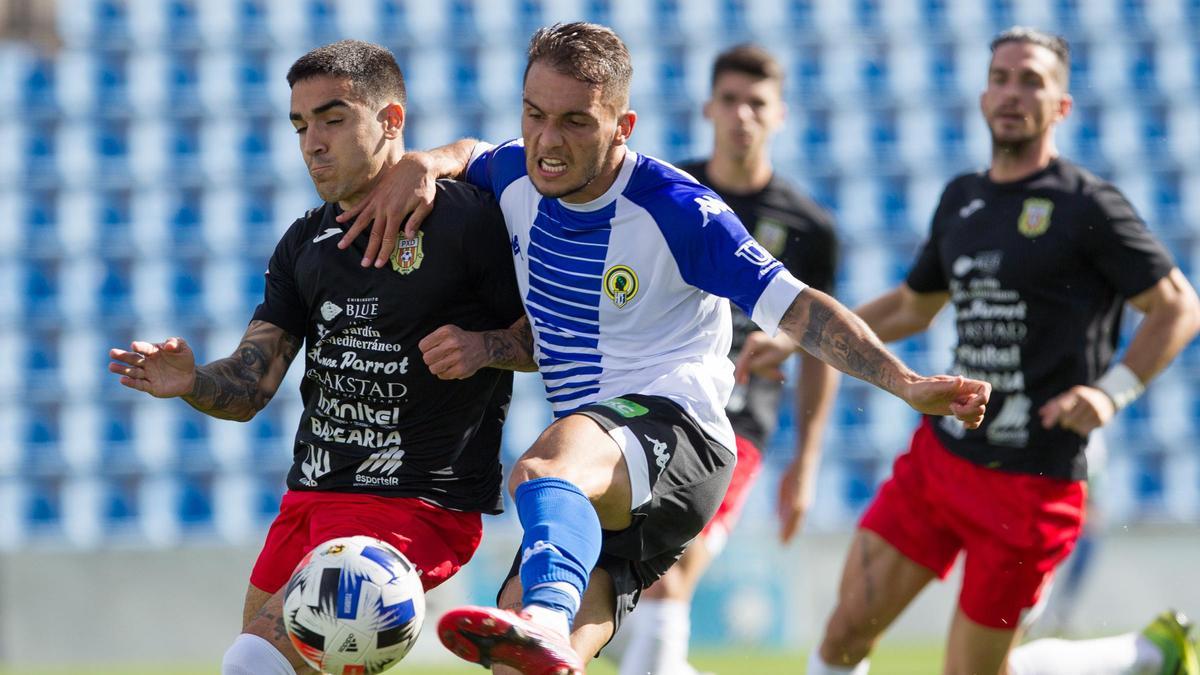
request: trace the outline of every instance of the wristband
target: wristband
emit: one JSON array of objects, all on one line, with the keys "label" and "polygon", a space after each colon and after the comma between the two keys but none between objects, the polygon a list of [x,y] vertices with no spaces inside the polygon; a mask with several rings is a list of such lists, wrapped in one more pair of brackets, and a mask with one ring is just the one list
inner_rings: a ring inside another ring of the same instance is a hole
[{"label": "wristband", "polygon": [[1120,410],[1135,400],[1144,392],[1145,386],[1134,372],[1121,362],[1111,368],[1096,381],[1093,386],[1102,391],[1112,400],[1117,410]]}]

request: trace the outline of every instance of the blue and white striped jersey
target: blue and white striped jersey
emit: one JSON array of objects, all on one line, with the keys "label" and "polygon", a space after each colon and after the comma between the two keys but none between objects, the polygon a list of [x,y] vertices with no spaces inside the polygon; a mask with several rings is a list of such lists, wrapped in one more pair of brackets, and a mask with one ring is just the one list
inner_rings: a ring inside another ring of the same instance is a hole
[{"label": "blue and white striped jersey", "polygon": [[736,303],[764,330],[775,333],[782,315],[805,286],[755,242],[728,206],[713,192],[669,164],[629,151],[613,186],[601,197],[582,205],[540,196],[527,176],[523,143],[518,139],[498,146],[481,143],[473,150],[466,180],[496,194],[504,214],[520,289],[533,329],[536,361],[556,416],[561,417],[584,405],[631,393],[665,396],[681,406],[711,437],[732,449],[736,444],[723,409],[732,389],[731,320],[727,298]]}]

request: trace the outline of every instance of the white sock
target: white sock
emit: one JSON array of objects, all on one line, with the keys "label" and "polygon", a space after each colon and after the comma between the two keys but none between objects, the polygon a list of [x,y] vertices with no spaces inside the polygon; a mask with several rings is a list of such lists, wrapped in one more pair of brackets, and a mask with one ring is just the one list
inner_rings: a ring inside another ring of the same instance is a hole
[{"label": "white sock", "polygon": [[542,605],[534,604],[530,604],[522,609],[529,614],[531,620],[538,625],[552,630],[565,637],[569,637],[570,633],[570,625],[568,617],[565,613]]},{"label": "white sock", "polygon": [[296,671],[281,652],[270,642],[257,635],[243,633],[238,636],[223,657],[221,675],[296,675]]},{"label": "white sock", "polygon": [[1129,633],[1118,636],[1088,640],[1039,639],[1016,648],[1009,656],[1010,675],[1156,675],[1162,667],[1163,655],[1156,645],[1139,633]]},{"label": "white sock", "polygon": [[821,658],[819,654],[819,645],[815,645],[810,653],[807,671],[807,675],[867,675],[869,668],[869,659],[865,658],[854,666],[846,667],[836,667],[825,663]]},{"label": "white sock", "polygon": [[623,623],[622,632],[628,632],[629,638],[620,666],[619,675],[695,675],[696,671],[687,662],[688,645],[690,637],[690,603],[676,600],[642,600],[635,609]]}]

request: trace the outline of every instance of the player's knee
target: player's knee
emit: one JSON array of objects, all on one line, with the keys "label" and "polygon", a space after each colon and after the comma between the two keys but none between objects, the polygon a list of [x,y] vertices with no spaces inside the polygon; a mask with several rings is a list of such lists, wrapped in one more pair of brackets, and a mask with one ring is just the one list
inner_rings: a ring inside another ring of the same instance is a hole
[{"label": "player's knee", "polygon": [[271,642],[260,636],[247,633],[243,633],[236,638],[223,657],[221,671],[222,675],[296,675],[296,671],[285,656]]}]

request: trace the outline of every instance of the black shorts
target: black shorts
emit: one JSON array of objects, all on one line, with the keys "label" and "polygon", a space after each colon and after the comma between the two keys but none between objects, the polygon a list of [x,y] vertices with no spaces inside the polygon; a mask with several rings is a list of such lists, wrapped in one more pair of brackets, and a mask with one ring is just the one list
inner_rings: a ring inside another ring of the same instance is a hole
[{"label": "black shorts", "polygon": [[[665,573],[715,514],[724,497],[732,476],[736,458],[735,453],[709,437],[679,405],[664,397],[632,394],[583,407],[573,413],[589,417],[607,431],[624,449],[634,488],[634,501],[647,500],[632,509],[632,524],[622,531],[603,531],[603,542],[597,566],[611,575],[616,597],[615,628],[619,628],[621,621],[636,605],[642,591]],[[645,460],[645,471],[641,472],[632,453],[638,449],[628,445],[636,440]],[[517,577],[521,557],[518,551],[507,578]],[[637,485],[643,480],[641,493]]]}]

